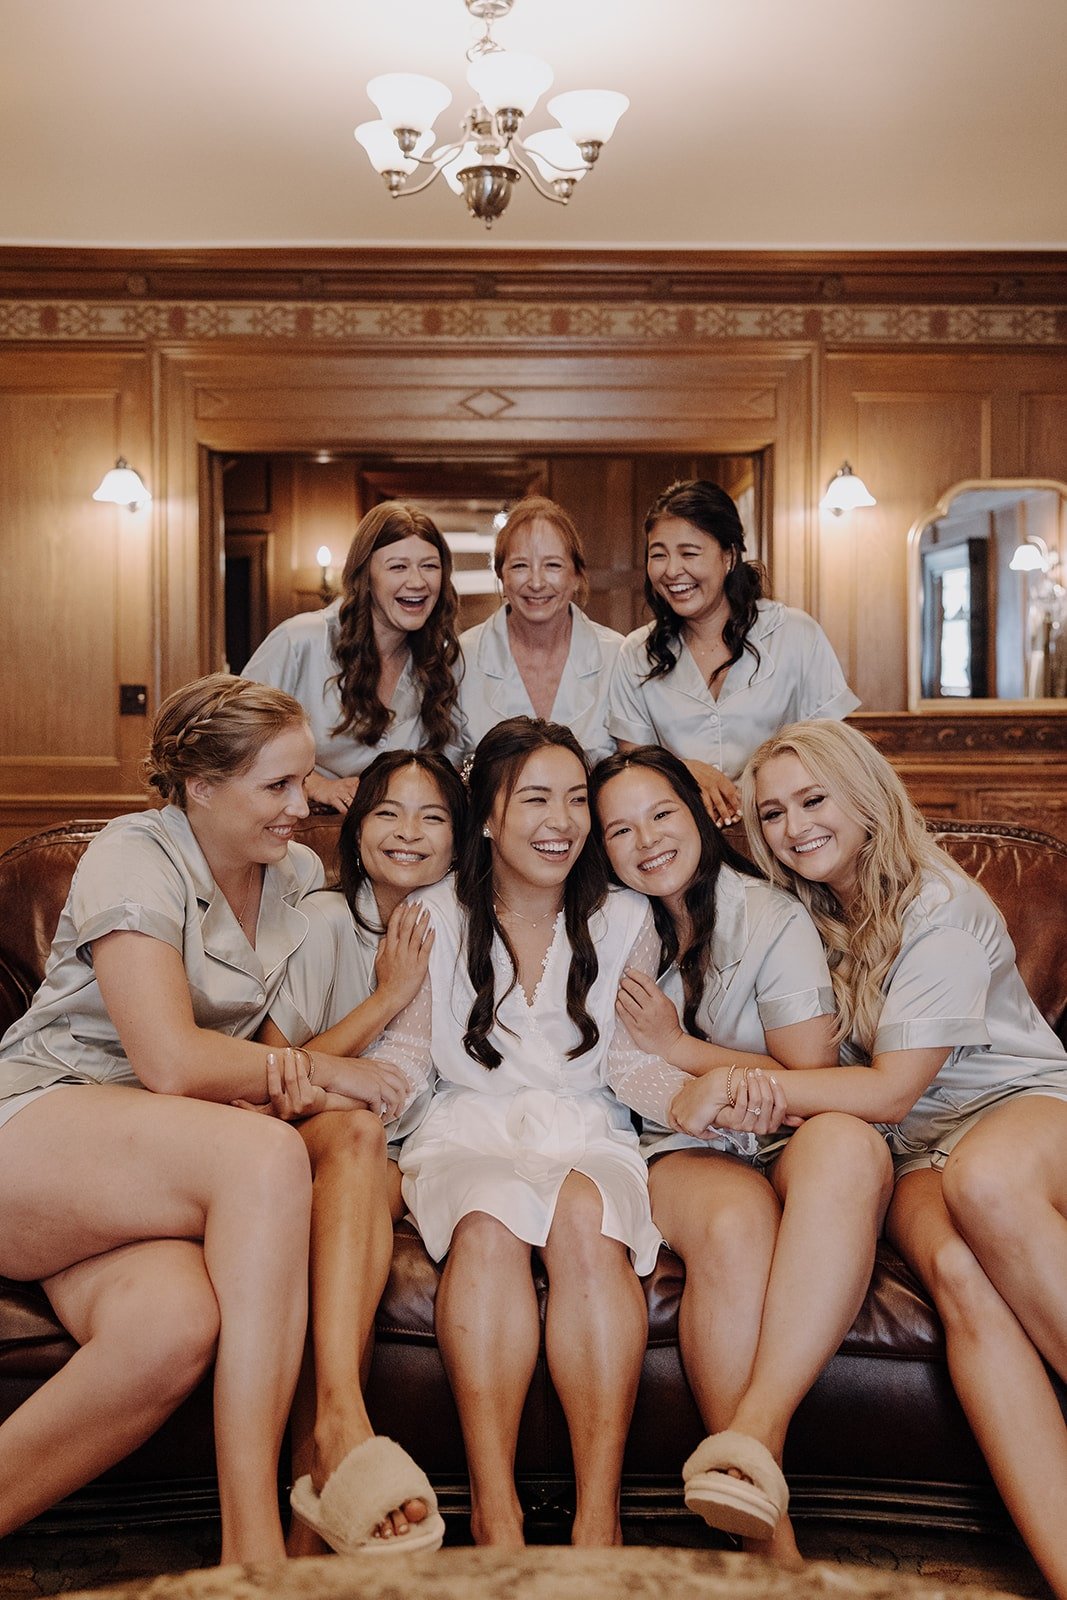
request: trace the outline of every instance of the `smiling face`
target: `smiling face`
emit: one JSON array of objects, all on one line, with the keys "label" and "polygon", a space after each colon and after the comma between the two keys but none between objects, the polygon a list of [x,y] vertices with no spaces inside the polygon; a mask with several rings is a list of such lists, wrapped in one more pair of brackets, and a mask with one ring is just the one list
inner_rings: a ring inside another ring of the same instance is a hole
[{"label": "smiling face", "polygon": [[191,824],[213,871],[232,870],[255,863],[270,864],[284,859],[297,822],[306,817],[309,811],[303,785],[314,764],[315,743],[304,721],[294,723],[265,744],[248,770],[220,781],[196,776],[186,782],[187,810]]},{"label": "smiling face", "polygon": [[432,777],[420,767],[411,764],[391,774],[385,796],[365,817],[359,830],[359,851],[368,880],[375,889],[383,886],[400,891],[401,896],[438,882],[450,869],[453,853],[453,829],[449,808]]},{"label": "smiling face", "polygon": [[415,632],[424,625],[436,605],[442,586],[442,565],[440,553],[431,542],[413,535],[376,549],[370,557],[369,570],[372,615],[375,631],[379,638]]},{"label": "smiling face", "polygon": [[586,773],[579,758],[561,746],[546,746],[534,751],[524,762],[509,798],[498,795],[489,814],[488,825],[492,846],[494,887],[513,909],[523,890],[561,887],[584,846],[590,829]]},{"label": "smiling face", "polygon": [[729,608],[724,591],[725,580],[734,563],[734,555],[690,523],[673,516],[665,516],[656,521],[648,535],[646,562],[647,577],[654,591],[676,614],[682,622],[690,624],[707,621]]},{"label": "smiling face", "polygon": [[510,538],[507,553],[500,572],[505,601],[513,613],[528,623],[538,625],[554,621],[566,612],[579,587],[580,577],[560,532],[547,519],[539,518],[517,530]]},{"label": "smiling face", "polygon": [[661,773],[634,765],[623,770],[604,785],[597,799],[598,815],[610,864],[622,883],[645,894],[665,901],[670,909],[679,906],[698,869],[701,856],[701,840],[697,825],[688,807]]},{"label": "smiling face", "polygon": [[859,852],[868,837],[864,826],[850,816],[814,777],[796,754],[785,750],[766,761],[756,774],[755,793],[757,813],[766,845],[778,861],[789,870],[809,882],[826,884],[844,905],[854,885]]}]

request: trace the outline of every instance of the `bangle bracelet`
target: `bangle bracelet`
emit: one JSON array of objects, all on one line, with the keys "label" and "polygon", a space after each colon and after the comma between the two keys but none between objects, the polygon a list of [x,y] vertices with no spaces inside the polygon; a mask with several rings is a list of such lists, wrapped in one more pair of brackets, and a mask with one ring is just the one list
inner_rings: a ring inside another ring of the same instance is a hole
[{"label": "bangle bracelet", "polygon": [[737,1094],[736,1087],[734,1083],[734,1075],[738,1069],[736,1063],[732,1063],[727,1072],[726,1089],[726,1103],[732,1108],[736,1106],[736,1098]]},{"label": "bangle bracelet", "polygon": [[302,1059],[306,1063],[305,1070],[309,1084],[314,1082],[315,1063],[310,1053],[302,1047],[293,1047],[293,1054]]}]

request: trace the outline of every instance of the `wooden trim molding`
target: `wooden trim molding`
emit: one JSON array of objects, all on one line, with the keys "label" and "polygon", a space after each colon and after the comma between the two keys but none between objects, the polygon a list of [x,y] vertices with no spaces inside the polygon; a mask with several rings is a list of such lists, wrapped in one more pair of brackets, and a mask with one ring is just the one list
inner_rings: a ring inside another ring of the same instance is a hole
[{"label": "wooden trim molding", "polygon": [[243,341],[313,345],[449,344],[695,346],[750,340],[822,342],[826,347],[1055,347],[1067,344],[1067,252],[572,252],[485,250],[265,250],[133,251],[0,248],[0,341],[33,343]]},{"label": "wooden trim molding", "polygon": [[1050,757],[1067,761],[1067,716],[1019,710],[1013,707],[1004,711],[957,714],[920,712],[858,713],[849,719],[889,757],[932,757],[957,767],[968,757],[988,766],[990,756],[1008,762],[1028,757],[1045,765]]},{"label": "wooden trim molding", "polygon": [[943,305],[959,304],[1067,306],[1067,251],[766,251],[437,249],[394,248],[140,250],[0,247],[0,297],[16,299],[137,300],[414,300],[669,302]]}]

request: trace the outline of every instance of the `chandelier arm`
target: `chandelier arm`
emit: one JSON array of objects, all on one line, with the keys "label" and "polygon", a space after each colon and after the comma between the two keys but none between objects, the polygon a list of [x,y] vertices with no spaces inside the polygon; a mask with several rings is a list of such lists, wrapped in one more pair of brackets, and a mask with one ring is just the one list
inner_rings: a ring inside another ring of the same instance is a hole
[{"label": "chandelier arm", "polygon": [[419,161],[419,165],[431,165],[432,171],[418,183],[408,186],[406,174],[404,186],[393,191],[394,198],[404,198],[416,195],[426,190],[440,174],[442,168],[424,161]]},{"label": "chandelier arm", "polygon": [[536,190],[543,198],[556,204],[565,205],[568,201],[551,190],[545,187],[531,160],[520,147],[516,150],[517,140],[513,140],[508,153],[510,158],[514,163],[530,180]]},{"label": "chandelier arm", "polygon": [[[584,162],[576,167],[556,167],[559,177],[574,177],[576,180],[582,176],[589,173],[591,169],[589,164]],[[516,135],[511,140],[512,147],[518,146],[518,151],[526,161],[531,161],[530,157],[521,138]],[[552,166],[557,166],[553,161]]]}]

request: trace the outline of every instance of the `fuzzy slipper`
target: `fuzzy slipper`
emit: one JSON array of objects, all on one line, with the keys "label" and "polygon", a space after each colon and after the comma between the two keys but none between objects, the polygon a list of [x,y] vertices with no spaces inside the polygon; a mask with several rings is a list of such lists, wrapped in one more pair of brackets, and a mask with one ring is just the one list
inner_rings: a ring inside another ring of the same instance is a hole
[{"label": "fuzzy slipper", "polygon": [[[291,1505],[297,1516],[339,1553],[389,1557],[439,1549],[444,1536],[444,1522],[438,1511],[436,1495],[426,1475],[399,1444],[384,1436],[374,1436],[351,1450],[328,1479],[320,1495],[315,1493],[309,1474],[298,1479],[291,1492]],[[424,1521],[409,1523],[409,1532],[387,1538],[375,1537],[375,1529],[389,1514],[415,1498],[424,1502],[428,1510]]]},{"label": "fuzzy slipper", "polygon": [[[757,1539],[770,1538],[788,1507],[789,1490],[782,1472],[766,1447],[751,1437],[729,1429],[706,1438],[684,1464],[685,1504],[710,1526],[729,1533]],[[744,1474],[743,1479],[729,1476],[729,1468]]]}]

